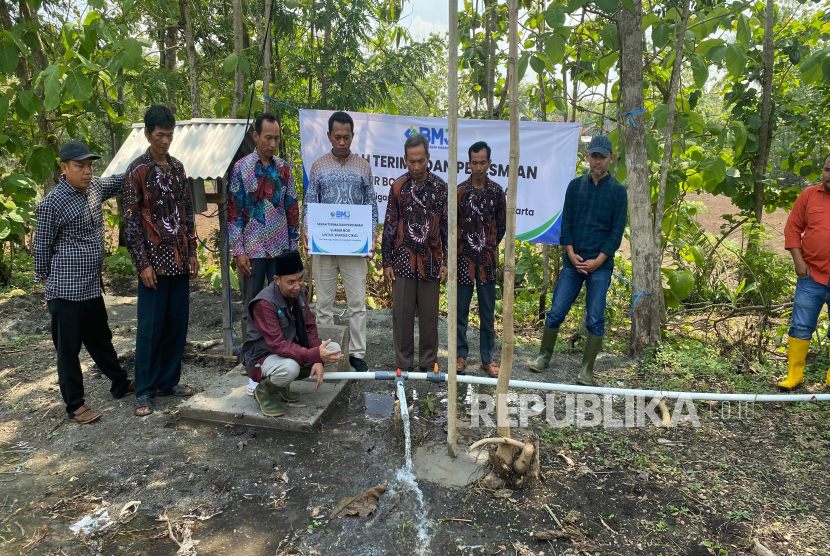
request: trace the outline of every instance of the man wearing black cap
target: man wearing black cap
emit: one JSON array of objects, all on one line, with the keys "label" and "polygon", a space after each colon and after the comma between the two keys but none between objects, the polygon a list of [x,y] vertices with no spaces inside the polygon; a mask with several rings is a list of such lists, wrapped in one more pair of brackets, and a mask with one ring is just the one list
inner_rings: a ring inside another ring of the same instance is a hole
[{"label": "man wearing black cap", "polygon": [[259,293],[248,305],[248,326],[246,340],[241,350],[241,361],[246,368],[250,379],[259,383],[254,393],[264,415],[277,418],[285,413],[280,400],[291,403],[299,401],[299,396],[290,393],[290,382],[316,376],[317,388],[322,384],[325,364],[336,363],[343,358],[339,345],[329,339],[323,342],[318,336],[317,327],[305,297],[302,260],[296,250],[275,257],[276,271],[273,282]]},{"label": "man wearing black cap", "polygon": [[63,146],[60,153],[62,175],[57,185],[36,208],[36,231],[34,243],[35,281],[46,283],[45,296],[51,317],[52,338],[57,351],[57,367],[60,390],[65,403],[69,419],[80,424],[92,423],[103,415],[85,405],[82,372],[78,358],[82,343],[101,371],[112,383],[110,393],[118,400],[134,390],[134,386],[120,366],[114,349],[101,287],[101,274],[104,251],[104,229],[101,203],[123,192],[124,174],[101,178],[93,176],[92,162],[101,158],[91,153],[86,144],[72,141]]},{"label": "man wearing black cap", "polygon": [[591,141],[587,152],[590,172],[571,181],[567,188],[562,217],[560,243],[565,249],[563,267],[553,295],[552,308],[547,314],[542,342],[539,356],[530,367],[533,371],[542,372],[549,364],[561,325],[585,283],[586,287],[586,326],[588,334],[581,367],[576,383],[587,385],[596,384],[593,375],[594,364],[604,335],[606,297],[612,275],[615,252],[620,246],[627,218],[627,191],[607,170],[614,159],[611,140],[605,136],[595,136]]}]

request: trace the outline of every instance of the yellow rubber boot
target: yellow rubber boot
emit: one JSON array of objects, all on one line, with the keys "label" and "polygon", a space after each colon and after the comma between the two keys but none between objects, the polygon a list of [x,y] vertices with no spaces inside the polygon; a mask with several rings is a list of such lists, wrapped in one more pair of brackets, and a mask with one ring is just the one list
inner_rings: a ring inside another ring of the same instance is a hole
[{"label": "yellow rubber boot", "polygon": [[827,377],[826,380],[826,384],[829,389],[830,387],[830,369],[828,369]]},{"label": "yellow rubber boot", "polygon": [[792,391],[804,384],[804,372],[806,356],[810,346],[811,341],[790,337],[788,343],[788,377],[782,382],[778,384],[781,391]]}]

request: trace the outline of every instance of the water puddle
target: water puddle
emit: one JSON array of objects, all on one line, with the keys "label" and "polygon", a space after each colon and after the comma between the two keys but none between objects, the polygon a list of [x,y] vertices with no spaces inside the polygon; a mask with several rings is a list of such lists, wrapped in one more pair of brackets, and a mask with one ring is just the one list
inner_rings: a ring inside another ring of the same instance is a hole
[{"label": "water puddle", "polygon": [[374,419],[387,419],[391,416],[394,409],[394,402],[395,400],[393,395],[369,393],[365,393],[365,414],[367,418]]}]

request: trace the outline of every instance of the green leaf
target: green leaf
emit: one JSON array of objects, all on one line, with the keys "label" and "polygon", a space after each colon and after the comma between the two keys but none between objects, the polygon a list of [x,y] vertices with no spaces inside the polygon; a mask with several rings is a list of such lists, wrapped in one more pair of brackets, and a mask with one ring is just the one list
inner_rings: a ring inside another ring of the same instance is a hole
[{"label": "green leaf", "polygon": [[0,72],[10,75],[14,73],[19,63],[18,50],[11,46],[5,45],[0,46]]},{"label": "green leaf", "polygon": [[635,8],[632,0],[620,0],[624,7],[629,10],[632,14],[635,13]]},{"label": "green leaf", "polygon": [[123,67],[128,70],[136,70],[143,64],[143,50],[141,45],[137,39],[131,37],[126,39],[123,44],[123,50],[118,58],[118,59]]},{"label": "green leaf", "polygon": [[830,46],[816,52],[802,63],[800,70],[803,84],[808,85],[812,84],[820,78],[822,74],[822,66],[825,59],[830,51]]},{"label": "green leaf", "polygon": [[661,161],[658,141],[650,135],[646,135],[647,148],[647,152],[650,159],[654,162],[658,163]]},{"label": "green leaf", "polygon": [[4,240],[11,232],[11,228],[8,221],[4,215],[0,214],[0,240]]},{"label": "green leaf", "polygon": [[619,40],[617,28],[615,24],[612,23],[607,25],[602,29],[601,36],[604,46],[610,50],[617,50],[619,47]]},{"label": "green leaf", "polygon": [[95,72],[101,72],[104,70],[100,66],[89,60],[82,55],[75,52],[75,55],[81,62],[85,67]]},{"label": "green leaf", "polygon": [[247,76],[251,76],[251,68],[250,63],[246,56],[242,55],[238,60],[239,67],[243,73]]},{"label": "green leaf", "polygon": [[545,63],[542,59],[537,56],[532,56],[530,59],[530,65],[534,71],[538,74],[542,74],[545,70]]},{"label": "green leaf", "polygon": [[669,25],[665,24],[661,24],[653,28],[652,33],[652,40],[654,44],[657,48],[662,48],[668,43],[670,39],[670,35],[671,31]]},{"label": "green leaf", "polygon": [[9,99],[7,95],[3,94],[4,95],[0,95],[0,125],[0,129],[6,126],[4,124],[8,114],[9,106]]},{"label": "green leaf", "polygon": [[691,61],[691,64],[695,86],[699,89],[703,89],[709,77],[709,66],[702,56],[699,54],[695,54]]},{"label": "green leaf", "polygon": [[825,79],[830,81],[830,58],[826,58],[822,66],[822,71],[825,78]]},{"label": "green leaf", "polygon": [[66,75],[64,82],[64,88],[69,94],[73,98],[78,101],[87,101],[91,98],[92,92],[92,85],[88,78],[77,68],[75,71]]},{"label": "green leaf", "polygon": [[749,25],[749,20],[745,15],[741,15],[737,22],[737,30],[736,35],[737,43],[744,47],[744,51],[748,50],[752,36],[752,32]]},{"label": "green leaf", "polygon": [[547,40],[545,44],[545,53],[552,64],[556,65],[562,63],[563,60],[566,53],[567,44],[565,38],[559,34],[553,33]]},{"label": "green leaf", "polygon": [[745,70],[748,59],[741,45],[733,43],[727,47],[725,57],[728,73],[735,78],[740,78]]},{"label": "green leaf", "polygon": [[29,213],[22,207],[17,207],[8,213],[8,219],[15,222],[22,223],[26,223],[31,221],[31,217]]},{"label": "green leaf", "polygon": [[711,185],[716,185],[725,179],[727,171],[727,165],[725,161],[718,156],[711,156],[701,161],[699,166],[702,172],[702,177],[704,181],[704,186]]},{"label": "green leaf", "polygon": [[[30,90],[28,91],[20,91],[18,94],[18,100],[20,105],[28,112],[29,116],[39,113],[41,106],[40,101],[34,93],[35,92]],[[27,120],[29,118],[21,118]]]},{"label": "green leaf", "polygon": [[588,0],[570,0],[565,8],[565,12],[568,14],[572,13],[583,6],[588,3]]},{"label": "green leaf", "polygon": [[221,287],[221,275],[220,271],[215,271],[211,276],[211,285],[213,289],[220,289]]},{"label": "green leaf", "polygon": [[229,74],[233,73],[236,69],[238,64],[238,58],[237,53],[233,52],[224,60],[223,65],[223,71],[225,74]]},{"label": "green leaf", "polygon": [[692,254],[694,258],[695,264],[700,268],[704,267],[705,261],[705,255],[703,249],[697,245],[693,245],[690,249]]},{"label": "green leaf", "polygon": [[604,74],[608,72],[612,67],[616,65],[620,55],[619,50],[601,58],[598,62],[598,67],[600,72]]},{"label": "green leaf", "polygon": [[555,7],[549,7],[545,13],[545,21],[549,27],[555,29],[564,26],[566,22],[566,13],[565,8],[561,7],[553,8]]},{"label": "green leaf", "polygon": [[694,288],[695,280],[691,272],[687,271],[672,271],[668,277],[668,283],[672,294],[680,300],[681,300],[689,296]]},{"label": "green leaf", "polygon": [[122,12],[125,16],[131,11],[134,6],[135,1],[133,0],[124,0],[122,4]]},{"label": "green leaf", "polygon": [[735,157],[739,157],[742,152],[747,140],[747,132],[743,122],[735,121],[732,125],[735,141],[734,145]]},{"label": "green leaf", "polygon": [[35,148],[29,156],[28,167],[35,180],[44,180],[50,175],[56,164],[56,153],[48,146],[43,145]]},{"label": "green leaf", "polygon": [[651,114],[655,122],[656,129],[661,129],[665,128],[667,124],[668,114],[668,104],[661,104],[651,111]]},{"label": "green leaf", "polygon": [[617,11],[618,7],[617,0],[593,0],[598,9],[608,14],[612,14]]},{"label": "green leaf", "polygon": [[715,64],[719,64],[723,61],[727,51],[727,45],[721,44],[714,46],[709,50],[705,56],[707,60]]},{"label": "green leaf", "polygon": [[58,65],[50,65],[41,74],[44,78],[44,108],[49,111],[54,110],[59,106],[61,89],[60,78],[60,70]]},{"label": "green leaf", "polygon": [[703,41],[702,40],[696,52],[702,56],[706,57],[710,50],[715,47],[724,45],[723,39],[707,39]]},{"label": "green leaf", "polygon": [[527,52],[524,52],[521,56],[518,62],[518,74],[517,76],[520,83],[523,78],[525,73],[529,62],[529,56]]},{"label": "green leaf", "polygon": [[229,275],[229,279],[230,285],[232,290],[239,290],[239,284],[238,277],[236,272],[230,272]]},{"label": "green leaf", "polygon": [[680,303],[679,301],[672,292],[671,289],[665,288],[663,290],[664,295],[664,299],[666,307],[673,309],[680,309]]}]

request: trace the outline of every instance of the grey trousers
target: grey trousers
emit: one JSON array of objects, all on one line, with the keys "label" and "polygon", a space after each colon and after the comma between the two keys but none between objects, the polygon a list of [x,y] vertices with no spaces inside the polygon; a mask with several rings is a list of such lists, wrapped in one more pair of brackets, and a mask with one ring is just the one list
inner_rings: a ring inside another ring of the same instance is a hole
[{"label": "grey trousers", "polygon": [[[262,377],[268,377],[271,382],[276,386],[283,387],[287,386],[296,379],[300,372],[301,366],[295,360],[274,354],[265,359],[262,363],[261,369]],[[327,346],[327,351],[337,351],[341,349],[339,344],[331,341]]]}]

